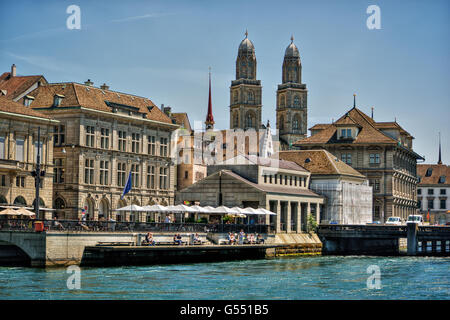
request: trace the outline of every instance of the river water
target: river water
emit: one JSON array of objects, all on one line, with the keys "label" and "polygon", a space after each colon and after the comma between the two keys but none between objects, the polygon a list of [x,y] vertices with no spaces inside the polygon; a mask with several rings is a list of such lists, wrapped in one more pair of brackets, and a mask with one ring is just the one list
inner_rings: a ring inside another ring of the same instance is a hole
[{"label": "river water", "polygon": [[[250,260],[214,263],[102,268],[81,268],[80,277],[80,289],[68,290],[67,281],[71,275],[65,268],[55,269],[41,269],[14,267],[0,267],[0,299],[154,299],[188,299],[229,299],[233,300],[248,299],[391,299],[450,299],[450,258],[436,257],[418,257],[314,256],[310,257],[276,258],[261,260]],[[69,280],[69,284],[76,283]]]}]

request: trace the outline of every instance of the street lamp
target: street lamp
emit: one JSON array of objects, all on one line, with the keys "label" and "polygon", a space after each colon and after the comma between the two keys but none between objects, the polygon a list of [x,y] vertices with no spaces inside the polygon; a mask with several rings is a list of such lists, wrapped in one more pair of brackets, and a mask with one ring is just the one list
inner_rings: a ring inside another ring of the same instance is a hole
[{"label": "street lamp", "polygon": [[34,209],[36,216],[37,220],[39,217],[39,212],[40,198],[39,194],[41,181],[41,177],[43,178],[45,175],[45,171],[41,171],[40,166],[40,127],[38,127],[38,138],[36,165],[36,169],[31,172],[31,175],[34,177],[35,181],[35,202]]}]

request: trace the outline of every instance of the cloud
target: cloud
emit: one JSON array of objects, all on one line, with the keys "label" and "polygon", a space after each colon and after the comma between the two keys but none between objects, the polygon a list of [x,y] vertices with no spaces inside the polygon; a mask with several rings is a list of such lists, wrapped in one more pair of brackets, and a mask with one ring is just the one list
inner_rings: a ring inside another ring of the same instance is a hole
[{"label": "cloud", "polygon": [[132,21],[141,20],[143,19],[156,18],[171,15],[175,14],[173,13],[149,13],[151,14],[147,14],[138,16],[134,16],[118,19],[113,20],[110,22],[118,23]]},{"label": "cloud", "polygon": [[13,58],[18,60],[23,61],[29,64],[40,68],[40,69],[53,71],[58,72],[78,73],[83,70],[84,70],[84,66],[64,61],[56,61],[53,57],[30,55],[25,55],[17,54],[9,52],[4,52]]}]

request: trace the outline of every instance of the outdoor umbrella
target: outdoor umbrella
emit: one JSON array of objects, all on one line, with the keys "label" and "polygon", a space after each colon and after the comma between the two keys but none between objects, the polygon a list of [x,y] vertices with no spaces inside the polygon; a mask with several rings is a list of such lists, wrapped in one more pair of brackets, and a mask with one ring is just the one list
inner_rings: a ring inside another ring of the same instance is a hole
[{"label": "outdoor umbrella", "polygon": [[258,211],[262,213],[262,214],[269,215],[276,215],[276,213],[270,211],[264,208],[257,208],[259,209],[255,209]]},{"label": "outdoor umbrella", "polygon": [[164,212],[168,212],[168,210],[166,206],[158,205],[160,204],[157,204],[153,205],[148,205],[143,207],[143,209],[147,212],[160,213]]},{"label": "outdoor umbrella", "polygon": [[19,215],[16,211],[10,208],[8,208],[0,212],[0,215],[15,216]]},{"label": "outdoor umbrella", "polygon": [[126,206],[115,210],[121,212],[125,211],[130,211],[130,213],[137,212],[141,212],[145,211],[144,208],[137,205],[131,204],[133,205]]},{"label": "outdoor umbrella", "polygon": [[28,210],[24,208],[21,208],[16,211],[16,212],[18,215],[25,216],[32,218],[36,217],[35,216],[35,213]]}]

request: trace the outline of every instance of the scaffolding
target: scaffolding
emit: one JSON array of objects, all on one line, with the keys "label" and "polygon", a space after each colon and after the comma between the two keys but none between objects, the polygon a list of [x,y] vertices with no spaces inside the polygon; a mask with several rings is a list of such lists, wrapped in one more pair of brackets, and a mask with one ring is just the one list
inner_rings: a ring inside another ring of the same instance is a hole
[{"label": "scaffolding", "polygon": [[326,202],[324,206],[324,211],[320,221],[326,223],[351,224],[365,224],[372,221],[372,187],[367,185],[355,184],[344,182],[339,182],[334,184],[328,183],[311,183],[311,189],[315,192],[326,197]]}]

